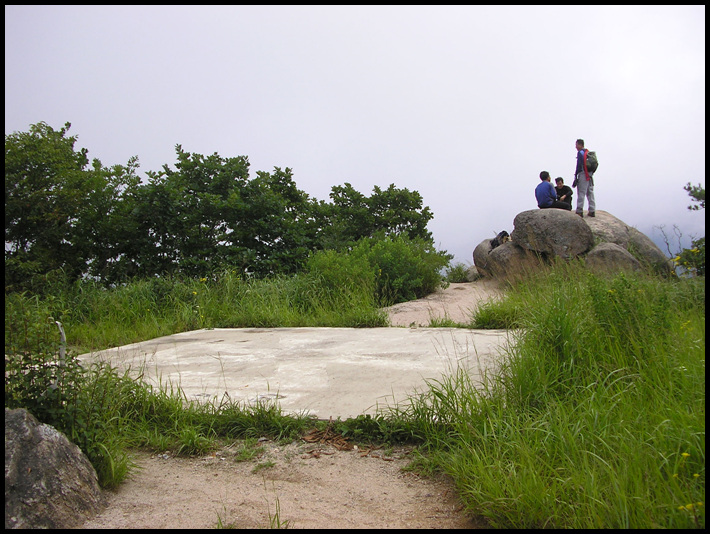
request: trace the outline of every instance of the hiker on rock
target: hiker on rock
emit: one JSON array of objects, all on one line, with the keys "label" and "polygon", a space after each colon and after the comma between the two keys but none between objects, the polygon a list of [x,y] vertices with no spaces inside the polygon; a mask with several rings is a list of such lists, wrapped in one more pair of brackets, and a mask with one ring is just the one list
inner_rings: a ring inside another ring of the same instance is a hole
[{"label": "hiker on rock", "polygon": [[572,189],[568,185],[564,185],[564,181],[562,177],[558,177],[555,181],[556,181],[556,186],[555,186],[557,198],[558,201],[567,204],[567,208],[566,206],[565,209],[570,210],[572,209],[572,199],[573,193]]},{"label": "hiker on rock", "polygon": [[544,209],[549,208],[572,209],[563,202],[557,201],[557,193],[555,188],[551,183],[551,179],[548,171],[542,171],[540,174],[541,183],[535,188],[535,195],[539,208]]},{"label": "hiker on rock", "polygon": [[576,211],[577,215],[583,217],[584,198],[588,199],[588,217],[595,217],[595,212],[596,208],[595,203],[594,190],[593,173],[589,172],[585,164],[587,151],[584,147],[584,139],[577,139],[576,143],[577,157],[577,161],[575,173],[575,178],[572,186],[577,188],[578,197]]}]

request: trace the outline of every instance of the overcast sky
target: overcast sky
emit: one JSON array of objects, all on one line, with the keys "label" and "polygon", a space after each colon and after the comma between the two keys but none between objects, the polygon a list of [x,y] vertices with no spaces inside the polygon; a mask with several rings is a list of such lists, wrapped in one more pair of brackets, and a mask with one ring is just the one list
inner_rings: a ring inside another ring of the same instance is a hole
[{"label": "overcast sky", "polygon": [[456,255],[456,260],[471,265],[474,246],[502,230],[512,231],[516,214],[536,207],[534,192],[541,169],[572,182],[575,163],[575,140],[582,137],[601,161],[595,179],[597,209],[609,212],[662,244],[660,225],[671,235],[676,224],[686,238],[705,236],[704,212],[687,211],[691,199],[682,187],[688,182],[705,184],[705,6],[454,7],[340,6],[141,7],[137,6],[5,6],[5,134],[26,130],[41,120],[56,129],[71,121],[71,135],[105,165],[125,164],[131,156],[139,156],[141,174],[175,162],[175,144],[190,152],[249,157],[251,173],[291,167],[297,187],[316,199],[327,200],[332,186],[348,182],[368,197],[376,185],[386,189],[390,184],[420,192],[435,218],[429,223],[437,248]]}]

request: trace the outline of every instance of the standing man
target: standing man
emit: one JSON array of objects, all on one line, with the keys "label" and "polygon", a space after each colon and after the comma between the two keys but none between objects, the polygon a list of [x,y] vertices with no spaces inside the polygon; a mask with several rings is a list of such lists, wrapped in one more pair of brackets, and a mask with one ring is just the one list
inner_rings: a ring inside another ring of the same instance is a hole
[{"label": "standing man", "polygon": [[583,217],[584,198],[588,199],[588,217],[595,217],[595,211],[596,207],[595,203],[594,190],[593,175],[586,170],[585,161],[586,152],[583,139],[576,139],[577,162],[573,187],[577,187],[578,198],[576,212],[581,217]]},{"label": "standing man", "polygon": [[557,199],[557,195],[555,187],[551,183],[549,172],[543,170],[540,174],[541,183],[535,188],[535,194],[539,208],[543,209],[550,208],[571,209],[571,208],[563,202],[559,202]]},{"label": "standing man", "polygon": [[562,177],[557,177],[555,189],[556,187],[557,200],[564,203],[568,205],[565,209],[570,210],[572,209],[572,199],[573,193],[572,189],[568,186],[564,185],[564,181]]}]

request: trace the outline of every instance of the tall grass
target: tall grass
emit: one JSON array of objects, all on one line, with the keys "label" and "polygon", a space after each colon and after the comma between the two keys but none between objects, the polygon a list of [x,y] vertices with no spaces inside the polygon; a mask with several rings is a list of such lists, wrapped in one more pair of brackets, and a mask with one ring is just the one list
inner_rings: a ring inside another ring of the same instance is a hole
[{"label": "tall grass", "polygon": [[372,286],[363,284],[336,285],[319,272],[306,273],[290,277],[276,277],[266,280],[246,279],[228,271],[209,278],[191,279],[169,278],[138,280],[109,290],[89,281],[59,288],[52,295],[41,299],[23,294],[6,295],[6,321],[18,316],[18,309],[30,306],[41,306],[47,315],[63,322],[71,346],[81,353],[201,328],[271,327],[375,327],[388,325],[387,315],[377,306]]},{"label": "tall grass", "polygon": [[703,527],[705,522],[705,376],[704,279],[669,281],[626,275],[601,279],[567,265],[512,290],[519,301],[514,310],[503,302],[500,309],[511,311],[522,330],[502,369],[482,388],[476,388],[462,371],[430,384],[430,391],[412,401],[398,416],[417,420],[431,449],[428,466],[451,474],[470,513],[486,517],[492,526],[510,528],[668,528]]}]

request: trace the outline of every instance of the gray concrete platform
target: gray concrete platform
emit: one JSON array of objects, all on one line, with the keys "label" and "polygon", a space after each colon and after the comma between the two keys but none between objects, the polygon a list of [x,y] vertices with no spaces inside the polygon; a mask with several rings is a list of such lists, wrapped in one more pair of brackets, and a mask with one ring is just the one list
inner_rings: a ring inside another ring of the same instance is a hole
[{"label": "gray concrete platform", "polygon": [[477,381],[486,369],[492,369],[503,355],[510,336],[506,330],[472,330],[448,328],[244,328],[240,329],[211,329],[186,332],[80,356],[81,361],[108,361],[120,370],[130,367],[133,374],[144,373],[144,379],[151,384],[171,384],[182,389],[187,399],[221,399],[225,394],[235,401],[252,404],[258,400],[275,400],[286,413],[306,413],[322,419],[337,418],[345,419],[367,413],[372,414],[406,400],[408,395],[425,389],[427,380],[436,380],[460,367],[467,369]]}]

